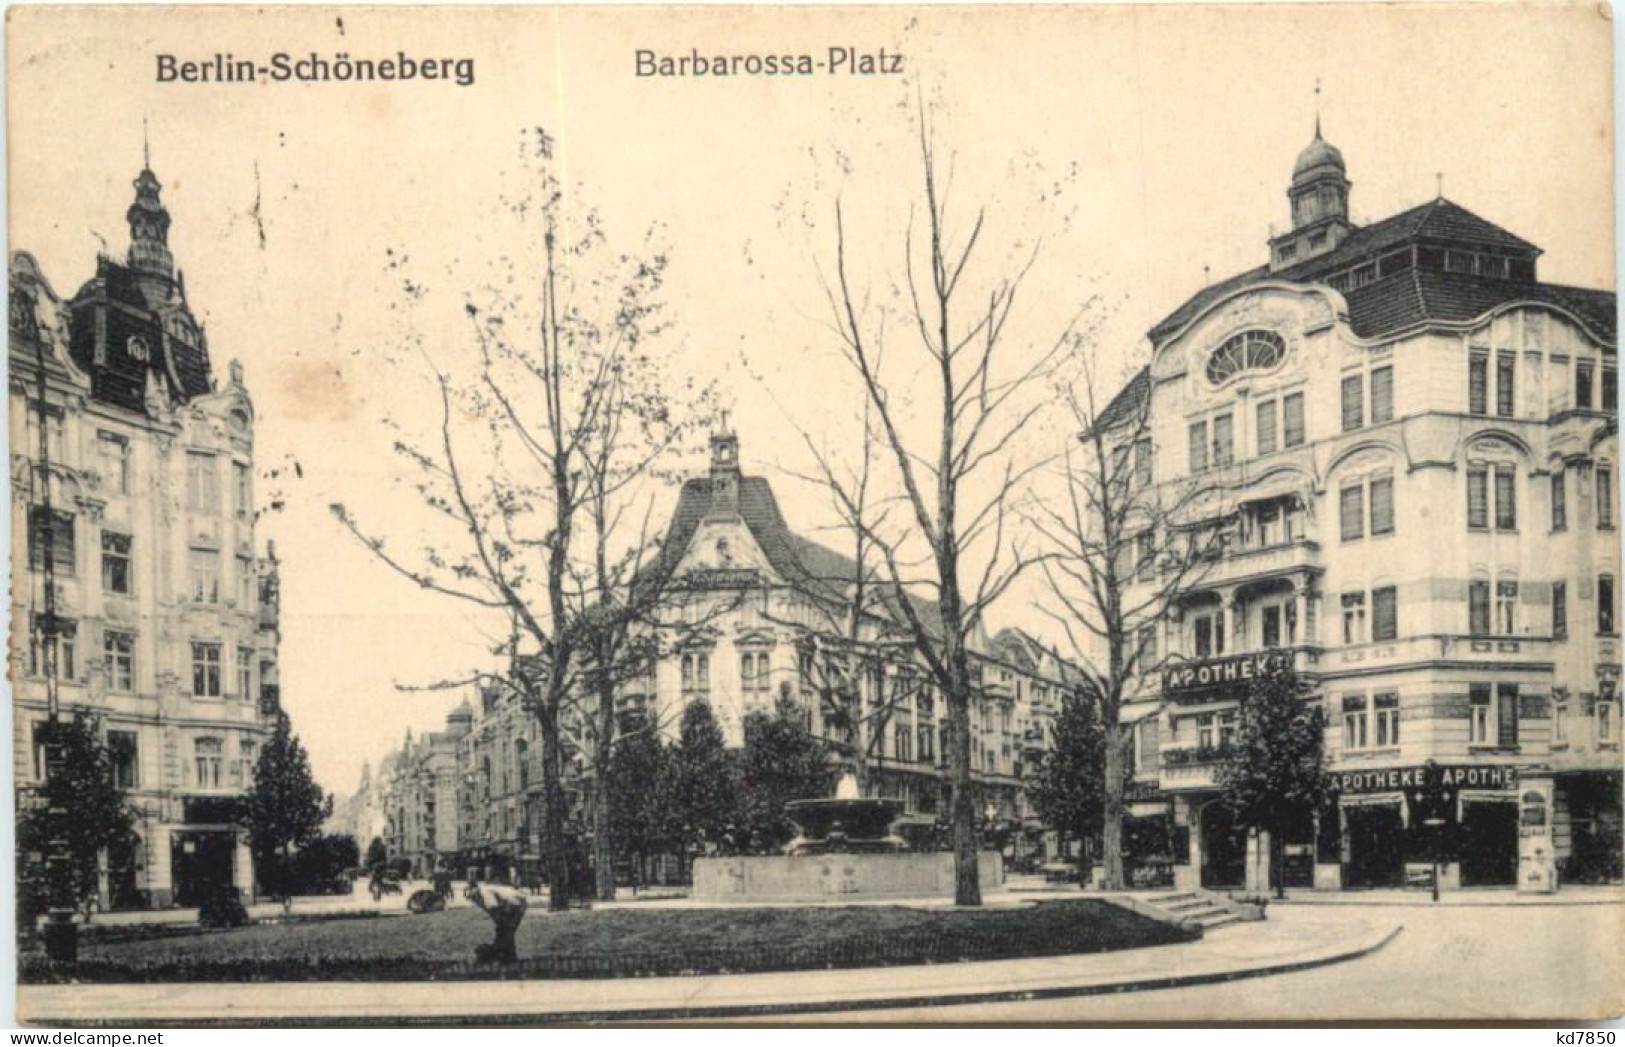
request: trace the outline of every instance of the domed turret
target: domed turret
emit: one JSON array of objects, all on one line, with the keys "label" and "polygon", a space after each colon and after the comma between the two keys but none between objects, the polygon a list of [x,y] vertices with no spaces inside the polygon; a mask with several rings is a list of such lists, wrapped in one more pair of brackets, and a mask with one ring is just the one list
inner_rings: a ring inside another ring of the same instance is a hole
[{"label": "domed turret", "polygon": [[1306,180],[1320,168],[1329,168],[1339,175],[1346,175],[1346,167],[1341,152],[1322,137],[1318,118],[1314,139],[1299,155],[1293,170],[1293,185]]},{"label": "domed turret", "polygon": [[1351,185],[1347,177],[1345,162],[1340,150],[1325,140],[1317,116],[1313,140],[1298,154],[1288,191],[1292,220],[1291,231],[1271,240],[1271,269],[1279,270],[1334,250],[1352,229],[1349,219],[1349,192]]}]

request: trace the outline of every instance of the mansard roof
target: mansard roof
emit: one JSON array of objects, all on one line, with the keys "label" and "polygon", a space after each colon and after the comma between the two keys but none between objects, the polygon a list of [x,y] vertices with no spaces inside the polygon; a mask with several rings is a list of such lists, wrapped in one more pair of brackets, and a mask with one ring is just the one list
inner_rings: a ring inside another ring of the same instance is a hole
[{"label": "mansard roof", "polygon": [[[192,344],[164,328],[159,303],[150,302],[134,269],[104,257],[98,259],[97,276],[86,283],[68,304],[70,354],[76,365],[92,376],[92,398],[135,412],[144,412],[147,377],[150,372],[179,404],[210,393],[214,383],[207,348]],[[132,359],[123,349],[132,337],[141,337],[151,349],[145,363]],[[106,318],[98,327],[98,313]]]},{"label": "mansard roof", "polygon": [[[1316,284],[1331,275],[1401,247],[1414,244],[1481,250],[1531,263],[1541,253],[1538,247],[1442,196],[1371,225],[1354,229],[1336,249],[1273,273],[1265,264],[1205,287],[1152,328],[1148,338],[1157,346],[1184,328],[1211,305],[1248,286],[1270,280]],[[1597,334],[1612,343],[1615,329],[1612,293],[1538,283],[1535,279],[1502,279],[1419,268],[1391,275],[1346,293],[1350,326],[1359,337],[1374,338],[1429,320],[1468,321],[1502,304],[1524,299],[1551,303],[1578,313]]]}]

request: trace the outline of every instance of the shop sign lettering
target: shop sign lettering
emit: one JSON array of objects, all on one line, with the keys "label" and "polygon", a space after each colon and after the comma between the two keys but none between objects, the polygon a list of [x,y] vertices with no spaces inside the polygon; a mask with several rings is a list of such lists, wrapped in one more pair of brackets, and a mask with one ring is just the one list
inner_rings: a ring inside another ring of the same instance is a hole
[{"label": "shop sign lettering", "polygon": [[1453,765],[1434,767],[1436,777],[1430,780],[1425,767],[1341,771],[1332,773],[1333,784],[1337,791],[1345,794],[1401,791],[1428,788],[1501,790],[1516,786],[1516,768],[1504,765],[1470,766]]},{"label": "shop sign lettering", "polygon": [[1208,688],[1225,687],[1246,683],[1265,674],[1272,667],[1290,665],[1291,652],[1282,650],[1267,650],[1176,665],[1164,671],[1164,692],[1175,693]]}]

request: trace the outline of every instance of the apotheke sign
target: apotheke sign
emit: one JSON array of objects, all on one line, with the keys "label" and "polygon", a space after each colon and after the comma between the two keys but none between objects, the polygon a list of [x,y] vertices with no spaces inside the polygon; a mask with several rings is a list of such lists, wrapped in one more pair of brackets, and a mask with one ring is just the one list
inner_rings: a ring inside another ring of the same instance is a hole
[{"label": "apotheke sign", "polygon": [[1208,688],[1233,686],[1246,683],[1265,674],[1273,666],[1285,667],[1290,665],[1291,652],[1284,650],[1267,650],[1211,659],[1179,665],[1166,669],[1164,675],[1164,693],[1179,693]]},{"label": "apotheke sign", "polygon": [[1403,791],[1433,786],[1448,789],[1475,789],[1494,790],[1511,789],[1516,786],[1516,768],[1507,765],[1455,766],[1442,765],[1434,768],[1435,778],[1430,781],[1425,767],[1362,770],[1334,772],[1332,778],[1336,791],[1347,794]]}]

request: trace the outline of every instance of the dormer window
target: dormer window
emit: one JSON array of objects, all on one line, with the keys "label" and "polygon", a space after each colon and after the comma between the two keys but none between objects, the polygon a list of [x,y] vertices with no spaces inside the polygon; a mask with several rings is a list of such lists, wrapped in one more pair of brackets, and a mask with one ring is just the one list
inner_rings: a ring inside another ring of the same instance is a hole
[{"label": "dormer window", "polygon": [[1267,330],[1250,330],[1232,336],[1210,354],[1206,368],[1207,377],[1212,384],[1218,385],[1247,370],[1272,370],[1284,360],[1286,349],[1284,341],[1279,335]]}]

